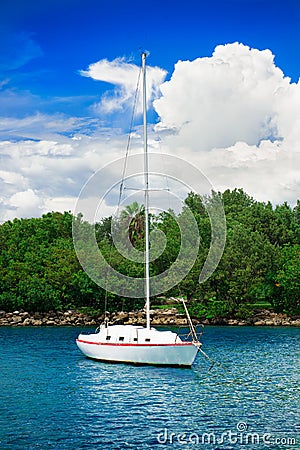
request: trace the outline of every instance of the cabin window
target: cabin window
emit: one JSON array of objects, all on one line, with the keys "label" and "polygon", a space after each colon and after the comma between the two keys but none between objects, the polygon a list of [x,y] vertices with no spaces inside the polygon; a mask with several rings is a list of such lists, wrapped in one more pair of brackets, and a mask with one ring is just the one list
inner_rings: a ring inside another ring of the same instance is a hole
[{"label": "cabin window", "polygon": [[139,339],[135,337],[134,339],[133,337],[133,341],[137,342],[138,340]]},{"label": "cabin window", "polygon": [[119,337],[119,341],[124,341],[124,337]]},{"label": "cabin window", "polygon": [[150,342],[150,338],[146,338],[145,341],[146,342]]},{"label": "cabin window", "polygon": [[111,336],[107,336],[106,339],[108,342],[111,338]]}]

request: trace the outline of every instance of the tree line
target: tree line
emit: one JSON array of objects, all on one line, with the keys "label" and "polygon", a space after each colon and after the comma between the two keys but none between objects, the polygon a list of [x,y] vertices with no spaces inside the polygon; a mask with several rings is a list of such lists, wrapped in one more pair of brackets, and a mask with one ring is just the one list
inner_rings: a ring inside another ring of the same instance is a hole
[{"label": "tree line", "polygon": [[[225,248],[218,267],[206,282],[198,284],[199,275],[209,251],[211,238],[211,225],[203,199],[195,193],[189,193],[182,211],[176,215],[172,210],[151,217],[150,230],[164,232],[165,249],[150,265],[151,276],[164,272],[177,259],[181,242],[180,223],[185,226],[185,210],[192,211],[199,229],[199,252],[193,267],[180,283],[167,291],[164,296],[183,296],[188,299],[191,312],[195,317],[248,317],[256,306],[268,306],[279,312],[291,314],[300,314],[300,200],[293,209],[286,203],[273,207],[271,203],[258,202],[241,189],[212,194],[221,198],[225,211],[227,232]],[[144,307],[144,298],[132,299],[109,293],[92,281],[79,264],[74,248],[72,233],[72,224],[78,222],[89,228],[90,224],[83,222],[82,217],[73,217],[71,213],[50,212],[39,218],[9,220],[0,226],[0,310],[11,311],[23,309],[32,312],[81,308],[86,307],[103,311],[106,301],[110,310],[130,310]],[[108,216],[95,225],[95,234],[98,245],[109,264],[119,272],[132,277],[143,277],[144,263],[129,260],[115,246],[112,237],[112,218]],[[128,245],[143,251],[144,227],[144,209],[142,205],[131,204],[121,213],[117,226],[122,230],[129,230]],[[160,300],[154,297],[151,304],[157,304]]]}]

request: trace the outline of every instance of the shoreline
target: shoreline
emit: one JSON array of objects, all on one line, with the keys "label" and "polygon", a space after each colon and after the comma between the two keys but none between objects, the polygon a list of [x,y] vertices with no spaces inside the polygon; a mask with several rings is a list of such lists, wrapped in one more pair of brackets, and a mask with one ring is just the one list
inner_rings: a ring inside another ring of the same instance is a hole
[{"label": "shoreline", "polygon": [[[98,326],[104,321],[104,315],[91,315],[85,314],[77,310],[41,312],[31,313],[22,310],[9,313],[0,310],[0,326],[61,326]],[[244,319],[228,318],[215,318],[199,320],[193,319],[193,321],[204,325],[243,326],[281,326],[300,327],[300,316],[288,316],[283,313],[277,313],[267,310],[261,310],[254,313],[251,318]],[[150,311],[151,319],[152,326],[187,326],[187,320],[185,314],[178,313],[177,308],[172,308],[165,310],[156,309]],[[143,326],[146,324],[145,313],[142,309],[138,311],[110,313],[109,318],[111,324],[139,325]]]}]

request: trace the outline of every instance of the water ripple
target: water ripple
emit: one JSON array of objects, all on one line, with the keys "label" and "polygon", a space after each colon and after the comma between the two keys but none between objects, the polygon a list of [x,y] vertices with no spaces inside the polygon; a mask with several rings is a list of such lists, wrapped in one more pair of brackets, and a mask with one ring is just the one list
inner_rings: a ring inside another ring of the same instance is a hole
[{"label": "water ripple", "polygon": [[[260,438],[267,433],[282,440],[278,443],[264,443],[245,445],[245,449],[288,449],[284,439],[295,438],[299,442],[289,448],[300,448],[300,440],[296,433],[296,426],[299,421],[299,329],[290,328],[207,327],[204,337],[205,350],[224,366],[215,365],[210,371],[211,364],[199,354],[192,370],[171,368],[141,367],[98,363],[84,358],[76,348],[74,340],[79,330],[72,328],[0,328],[0,341],[2,352],[0,363],[1,378],[0,397],[0,450],[53,449],[57,450],[104,449],[139,449],[182,448],[220,449],[241,448],[236,443],[221,441],[222,433],[237,433],[237,427],[244,425],[249,433],[257,433]],[[197,437],[201,440],[198,448],[194,441]],[[179,442],[185,432],[186,443]],[[246,437],[239,433],[239,440]],[[209,438],[217,441],[208,443]]]}]

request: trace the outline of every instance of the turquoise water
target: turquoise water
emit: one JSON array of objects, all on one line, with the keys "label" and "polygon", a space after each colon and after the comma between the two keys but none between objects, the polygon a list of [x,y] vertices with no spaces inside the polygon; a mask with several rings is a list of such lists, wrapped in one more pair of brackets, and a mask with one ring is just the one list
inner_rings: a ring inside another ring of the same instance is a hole
[{"label": "turquoise water", "polygon": [[0,332],[1,355],[0,360],[0,450],[39,449],[163,449],[167,448],[200,449],[300,449],[299,422],[299,328],[206,327],[203,337],[204,351],[227,367],[215,366],[209,370],[212,365],[199,354],[192,369],[141,367],[98,363],[87,359],[79,352],[74,341],[80,329],[72,328],[11,328],[1,327]]}]

